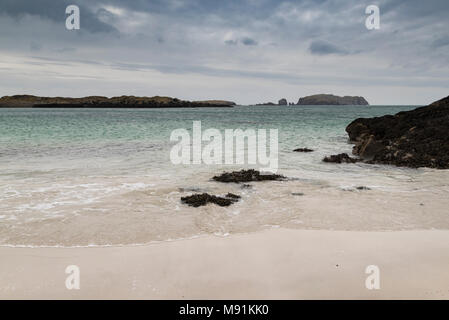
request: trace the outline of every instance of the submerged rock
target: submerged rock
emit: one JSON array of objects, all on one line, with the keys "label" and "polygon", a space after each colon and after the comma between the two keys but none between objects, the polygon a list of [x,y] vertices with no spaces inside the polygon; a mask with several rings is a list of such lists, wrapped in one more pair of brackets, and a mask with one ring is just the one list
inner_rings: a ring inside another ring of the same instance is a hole
[{"label": "submerged rock", "polygon": [[256,181],[279,180],[283,180],[287,179],[284,176],[275,174],[261,174],[259,171],[252,169],[248,170],[243,170],[231,172],[229,173],[225,172],[218,176],[214,176],[212,179],[216,181],[228,183],[235,182],[233,183],[247,182]]},{"label": "submerged rock", "polygon": [[299,148],[292,150],[295,152],[303,152],[308,153],[306,152],[311,152],[315,151],[313,149],[305,148]]},{"label": "submerged rock", "polygon": [[198,207],[206,205],[209,203],[213,203],[223,207],[228,206],[229,206],[237,200],[233,199],[230,199],[212,195],[205,193],[201,194],[195,194],[190,196],[182,197],[181,200],[184,203],[188,204],[189,206]]},{"label": "submerged rock", "polygon": [[422,107],[409,111],[400,112],[394,115],[371,118],[360,118],[355,120],[347,126],[346,130],[351,141],[355,143],[353,153],[369,163],[388,164],[410,167],[428,167],[442,169],[449,169],[449,96],[428,106]]},{"label": "submerged rock", "polygon": [[240,199],[241,197],[241,196],[230,193],[227,193],[226,197],[232,199]]},{"label": "submerged rock", "polygon": [[328,156],[323,159],[323,162],[336,163],[355,163],[360,161],[360,159],[350,157],[347,153],[340,153],[342,154]]}]

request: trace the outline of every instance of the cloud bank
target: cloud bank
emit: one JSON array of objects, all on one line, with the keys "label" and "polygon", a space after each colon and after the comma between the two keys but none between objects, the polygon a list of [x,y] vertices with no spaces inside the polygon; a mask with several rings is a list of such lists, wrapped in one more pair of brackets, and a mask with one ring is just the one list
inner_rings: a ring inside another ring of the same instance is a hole
[{"label": "cloud bank", "polygon": [[[202,99],[207,98],[230,99],[242,104],[276,100],[284,96],[291,102],[303,95],[326,92],[344,95],[362,95],[375,104],[426,104],[448,94],[449,38],[449,2],[441,0],[420,1],[414,0],[383,0],[371,2],[326,0],[279,1],[263,0],[230,0],[222,1],[200,0],[139,0],[135,1],[113,0],[96,1],[78,0],[0,0],[0,71],[0,95],[26,93],[53,95],[81,96],[91,94],[111,95],[126,94],[148,95],[161,94],[187,99]],[[65,30],[65,7],[70,4],[79,5],[81,13],[81,29],[76,31]],[[381,14],[381,30],[366,30],[365,25],[365,7],[371,4],[379,5]]]}]

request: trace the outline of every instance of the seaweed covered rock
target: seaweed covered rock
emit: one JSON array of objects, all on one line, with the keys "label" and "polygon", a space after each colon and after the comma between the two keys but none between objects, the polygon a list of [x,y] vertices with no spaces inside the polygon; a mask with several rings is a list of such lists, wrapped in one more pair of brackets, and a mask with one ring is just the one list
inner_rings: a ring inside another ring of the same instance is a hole
[{"label": "seaweed covered rock", "polygon": [[217,196],[208,194],[209,193],[204,193],[200,194],[196,194],[180,198],[182,202],[188,204],[189,206],[198,207],[206,205],[209,203],[213,203],[223,207],[229,206],[236,201],[235,199],[231,199]]},{"label": "seaweed covered rock", "polygon": [[292,150],[295,152],[301,152],[306,153],[315,151],[313,149],[305,148],[299,148]]},{"label": "seaweed covered rock", "polygon": [[287,179],[284,176],[276,174],[261,174],[259,171],[252,169],[248,170],[244,170],[229,172],[225,172],[218,176],[214,176],[212,179],[219,182],[229,183],[233,182],[234,183],[249,182],[254,181],[283,180]]},{"label": "seaweed covered rock", "polygon": [[346,153],[340,153],[342,154],[328,156],[323,159],[323,162],[334,163],[355,163],[360,161],[360,159],[353,158],[351,157]]}]

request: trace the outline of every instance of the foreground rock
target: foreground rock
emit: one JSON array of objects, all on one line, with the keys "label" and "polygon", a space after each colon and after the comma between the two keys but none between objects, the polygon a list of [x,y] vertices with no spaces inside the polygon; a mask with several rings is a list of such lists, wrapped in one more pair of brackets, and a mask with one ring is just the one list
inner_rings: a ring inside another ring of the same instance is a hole
[{"label": "foreground rock", "polygon": [[341,154],[328,156],[323,159],[323,162],[334,163],[355,163],[360,161],[362,160],[350,157],[347,153],[343,153]]},{"label": "foreground rock", "polygon": [[357,119],[347,126],[346,130],[351,141],[355,143],[353,154],[357,155],[369,163],[387,164],[410,167],[426,167],[444,169],[449,169],[449,96],[428,106],[418,108],[414,110],[373,118],[363,118]]},{"label": "foreground rock", "polygon": [[228,183],[236,183],[256,181],[281,180],[285,180],[286,178],[284,176],[275,174],[261,174],[259,171],[252,169],[248,170],[244,170],[236,171],[228,173],[224,173],[218,176],[214,176],[212,179],[216,181]]},{"label": "foreground rock", "polygon": [[365,98],[357,96],[343,96],[343,97],[327,94],[319,94],[317,95],[313,95],[300,98],[297,104],[300,105],[369,105]]},{"label": "foreground rock", "polygon": [[232,107],[236,104],[234,102],[218,100],[194,101],[186,101],[175,98],[157,96],[153,97],[122,96],[109,98],[100,96],[92,96],[81,98],[47,97],[41,97],[29,95],[16,95],[14,96],[5,96],[0,99],[0,107],[22,107],[45,108],[162,108],[185,107]]},{"label": "foreground rock", "polygon": [[202,194],[195,194],[190,196],[182,197],[181,200],[182,202],[194,207],[198,207],[206,205],[209,203],[213,203],[218,205],[224,207],[230,206],[232,203],[237,202],[240,196],[229,193],[227,194],[226,198],[208,194],[207,192]]},{"label": "foreground rock", "polygon": [[313,149],[305,148],[299,148],[292,150],[295,152],[302,152],[306,153],[315,151]]}]

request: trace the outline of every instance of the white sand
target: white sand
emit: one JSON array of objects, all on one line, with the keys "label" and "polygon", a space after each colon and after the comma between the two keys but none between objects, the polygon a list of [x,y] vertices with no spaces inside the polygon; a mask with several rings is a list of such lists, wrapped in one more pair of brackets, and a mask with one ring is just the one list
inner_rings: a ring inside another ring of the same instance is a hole
[{"label": "white sand", "polygon": [[[371,299],[388,298],[424,298],[449,299],[449,231],[354,232],[350,231],[316,231],[276,229],[268,231],[220,238],[211,236],[195,239],[131,247],[65,248],[0,248],[0,298],[51,299],[93,298],[158,299],[164,298],[185,299],[329,299],[366,298]],[[81,273],[81,290],[67,290],[65,286],[65,267],[72,264],[79,265]],[[368,290],[365,286],[365,268],[369,265],[377,265],[380,269],[380,290]]]}]

